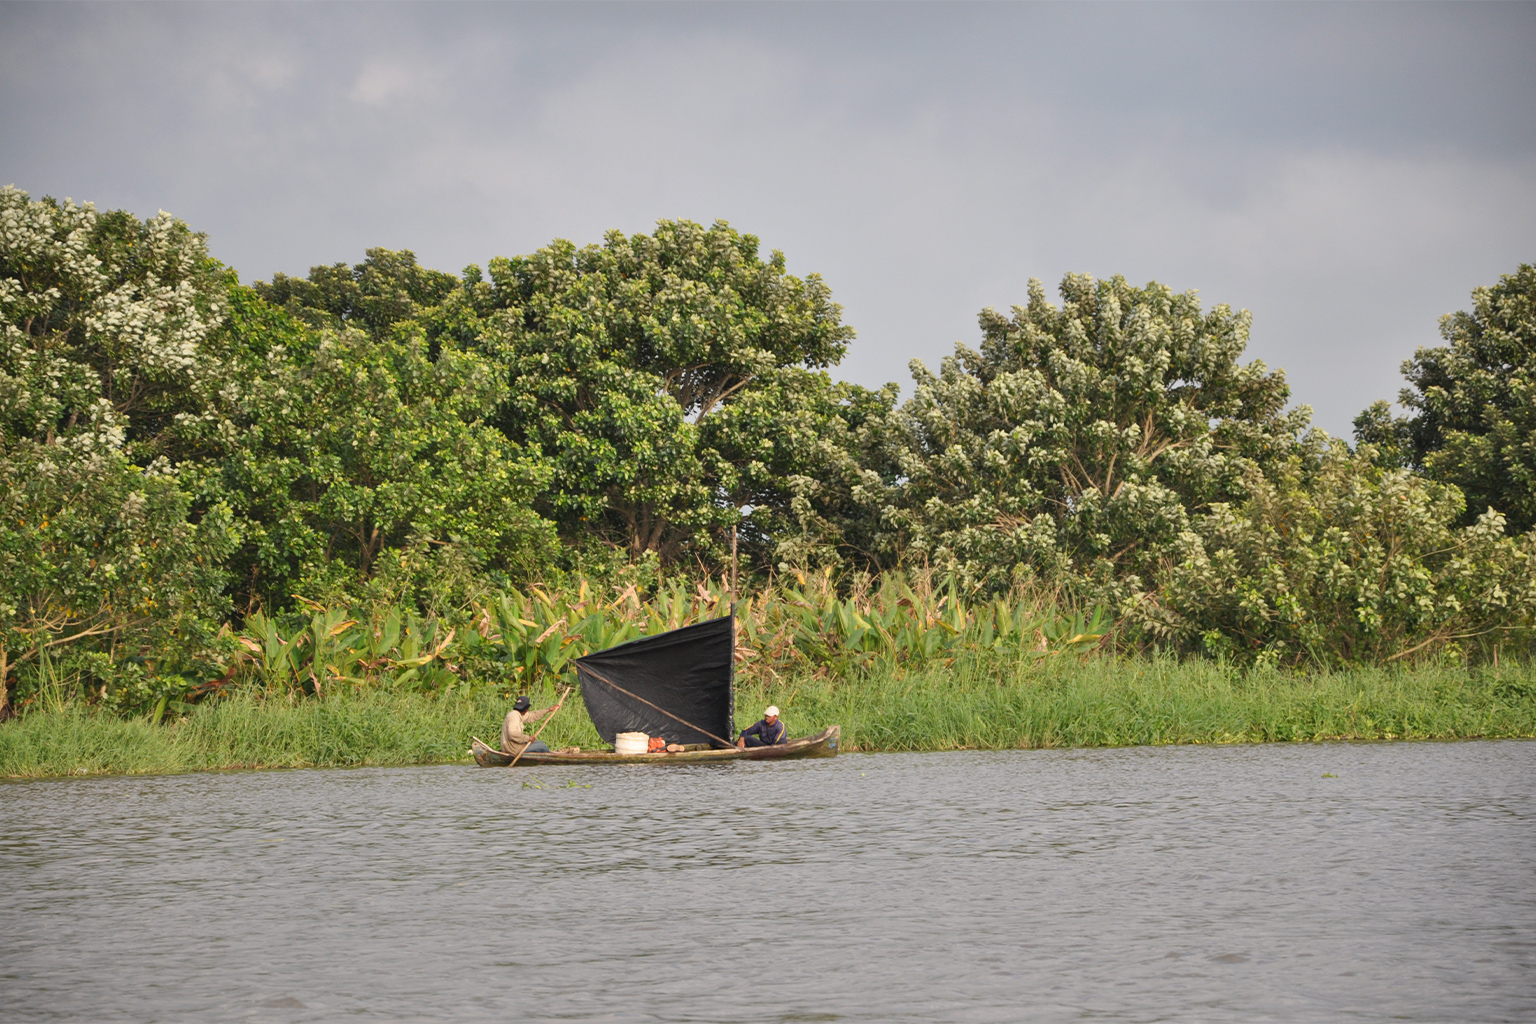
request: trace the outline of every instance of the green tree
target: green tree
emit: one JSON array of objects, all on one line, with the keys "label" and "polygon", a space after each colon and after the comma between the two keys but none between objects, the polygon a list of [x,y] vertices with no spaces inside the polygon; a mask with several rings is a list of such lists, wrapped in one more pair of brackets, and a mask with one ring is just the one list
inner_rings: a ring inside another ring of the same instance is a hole
[{"label": "green tree", "polygon": [[245,539],[232,564],[240,580],[236,598],[242,607],[282,608],[296,591],[316,595],[355,592],[404,549],[456,547],[482,568],[520,576],[532,573],[551,556],[552,527],[529,508],[532,497],[549,479],[538,452],[527,453],[485,422],[507,393],[504,379],[482,357],[452,345],[439,346],[435,360],[421,328],[411,320],[395,322],[381,338],[350,327],[311,329],[268,305],[252,289],[234,288],[230,300],[232,349],[239,354],[236,376],[204,417],[184,420],[178,439],[184,450],[199,453],[198,492],[235,510]]},{"label": "green tree", "polygon": [[872,423],[880,422],[894,407],[898,391],[893,383],[878,391],[831,379],[825,371],[788,368],[774,373],[700,423],[700,447],[713,462],[706,471],[736,506],[753,510],[740,524],[744,566],[854,566],[875,572],[881,565],[877,548],[865,527],[867,517],[852,495],[861,483]]},{"label": "green tree", "polygon": [[[189,520],[190,497],[171,475],[140,470],[112,446],[110,430],[97,433],[106,443],[45,444],[26,439],[0,445],[0,685],[20,668],[37,669],[44,658],[76,666],[97,659],[147,662],[168,677],[210,655],[226,603],[222,562],[235,541],[228,509],[216,506],[194,523]],[[128,675],[105,671],[112,692],[102,691],[116,705],[133,708],[163,694],[154,673]],[[0,719],[6,718],[8,702],[6,685],[0,686]]]},{"label": "green tree", "polygon": [[[781,252],[761,258],[758,239],[718,222],[709,228],[683,221],[661,223],[652,235],[609,233],[600,247],[559,241],[529,256],[491,261],[488,282],[469,272],[460,304],[476,308],[478,346],[505,371],[510,389],[495,421],[512,440],[544,452],[554,476],[539,505],[573,543],[599,540],[625,550],[632,559],[653,552],[667,562],[689,553],[708,557],[746,504],[764,509],[758,520],[771,530],[791,515],[793,477],[817,472],[843,405],[856,398],[856,389],[834,383],[820,370],[839,361],[852,334],[818,274],[799,279],[787,273]],[[438,314],[438,331],[463,331],[463,318],[450,309]]]},{"label": "green tree", "polygon": [[1142,589],[1195,510],[1245,495],[1251,470],[1288,456],[1311,413],[1306,407],[1284,411],[1289,394],[1282,372],[1237,362],[1246,345],[1250,316],[1219,305],[1203,314],[1196,296],[1153,283],[1137,289],[1118,276],[1105,281],[1069,274],[1060,285],[1061,307],[1049,304],[1039,281],[1030,281],[1028,305],[1005,316],[991,309],[982,311],[980,351],[959,346],[936,375],[914,361],[915,395],[886,422],[884,449],[872,459],[861,489],[893,558],[957,570],[979,584],[1000,588],[1019,576],[1091,583],[1093,589],[1123,595]]},{"label": "green tree", "polygon": [[1521,533],[1536,525],[1536,265],[1524,264],[1513,274],[1502,276],[1498,285],[1473,290],[1472,309],[1443,316],[1439,327],[1447,346],[1420,349],[1402,368],[1410,386],[1402,391],[1400,401],[1410,412],[1405,428],[1411,444],[1410,460],[1432,478],[1460,486],[1468,501],[1463,522],[1476,522],[1489,507],[1504,514],[1510,531]]},{"label": "green tree", "polygon": [[[171,432],[223,378],[228,367],[219,343],[227,274],[207,256],[203,238],[166,213],[143,222],[122,211],[100,214],[91,205],[31,199],[17,188],[0,189],[0,562],[0,682],[10,686],[17,666],[36,668],[43,659],[103,657],[182,665],[204,653],[224,607],[222,559],[235,541],[227,508],[214,504],[195,509],[166,447]],[[145,694],[114,697],[130,706]]]},{"label": "green tree", "polygon": [[258,282],[251,287],[266,301],[315,328],[341,329],[349,326],[382,338],[398,321],[410,319],[420,310],[438,305],[461,284],[454,275],[421,267],[410,250],[367,249],[364,262],[353,267],[345,263],[312,267],[307,278],[296,278],[277,272],[270,283]]},{"label": "green tree", "polygon": [[1389,402],[1379,399],[1353,420],[1353,433],[1358,444],[1371,446],[1372,457],[1384,468],[1403,468],[1414,466],[1414,444],[1411,427],[1406,419],[1395,415]]},{"label": "green tree", "polygon": [[1160,640],[1187,650],[1230,657],[1241,662],[1381,663],[1471,640],[1528,644],[1536,608],[1536,536],[1506,538],[1502,516],[1488,511],[1465,528],[1456,525],[1464,507],[1460,491],[1400,469],[1382,468],[1372,450],[1351,453],[1343,442],[1314,433],[1295,455],[1265,474],[1252,470],[1247,497],[1237,504],[1220,503],[1193,518],[1158,577],[1156,590],[1134,605],[1129,619]]},{"label": "green tree", "polygon": [[[51,444],[80,431],[120,431],[129,455],[142,464],[157,455],[162,432],[223,374],[217,344],[226,272],[206,255],[205,239],[165,212],[143,223],[122,210],[99,215],[93,206],[52,200],[31,201],[25,192],[7,186],[0,193],[0,429],[9,439],[28,438]],[[104,402],[111,416],[96,411]]]}]

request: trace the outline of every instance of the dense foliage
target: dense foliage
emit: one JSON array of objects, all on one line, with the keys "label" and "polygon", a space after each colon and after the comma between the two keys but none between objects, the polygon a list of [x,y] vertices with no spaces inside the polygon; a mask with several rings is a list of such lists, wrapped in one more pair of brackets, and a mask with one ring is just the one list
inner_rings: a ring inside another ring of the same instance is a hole
[{"label": "dense foliage", "polygon": [[1400,460],[1461,489],[1467,498],[1466,522],[1473,521],[1493,508],[1504,515],[1511,530],[1522,533],[1536,525],[1536,265],[1526,264],[1494,286],[1474,289],[1472,310],[1449,314],[1441,319],[1440,330],[1447,346],[1421,348],[1401,368],[1410,386],[1402,391],[1400,401],[1412,413],[1406,418],[1393,417],[1385,403],[1378,403],[1356,420],[1356,437],[1382,445]]},{"label": "dense foliage", "polygon": [[1071,274],[1062,283],[1060,308],[1049,303],[1039,282],[1031,282],[1029,304],[1006,317],[989,308],[981,314],[982,343],[979,352],[960,345],[936,375],[914,362],[915,395],[891,420],[880,444],[889,479],[863,487],[887,532],[882,539],[891,560],[921,558],[983,585],[1006,586],[1020,574],[1056,582],[1090,581],[1100,590],[1118,594],[1142,588],[1197,510],[1247,495],[1252,472],[1272,466],[1292,449],[1309,412],[1284,412],[1289,393],[1282,374],[1237,362],[1247,342],[1249,316],[1220,305],[1203,314],[1194,293],[1179,295],[1156,283],[1139,290],[1120,278],[1100,282]]},{"label": "dense foliage", "polygon": [[1447,348],[1422,349],[1406,367],[1405,418],[1380,403],[1359,418],[1357,450],[1312,429],[1279,372],[1243,359],[1250,316],[1162,286],[1068,275],[1055,304],[1031,281],[1026,306],[981,312],[979,348],[960,347],[935,373],[916,362],[910,400],[831,378],[853,335],[820,277],[790,275],[785,257],[725,224],[670,223],[582,248],[566,241],[453,274],[421,267],[410,252],[370,249],[363,260],[247,286],[208,256],[203,239],[166,213],[149,219],[0,191],[0,711],[61,683],[113,708],[165,710],[245,681],[295,692],[382,685],[438,691],[560,670],[573,653],[722,605],[734,533],[746,582],[746,674],[954,657],[962,650],[1049,652],[1100,639],[1109,616],[1118,648],[1158,647],[1245,663],[1340,664],[1525,652],[1535,607],[1536,415],[1531,404],[1536,269],[1524,266],[1441,323]]},{"label": "dense foliage", "polygon": [[653,236],[610,233],[601,247],[556,243],[528,257],[490,261],[488,282],[471,281],[463,299],[481,319],[476,346],[506,373],[509,389],[495,420],[510,438],[543,451],[555,476],[538,505],[569,538],[602,538],[637,559],[654,552],[663,562],[718,560],[725,529],[738,521],[743,505],[756,508],[758,533],[781,531],[791,498],[789,477],[814,472],[829,459],[827,434],[837,435],[839,406],[861,389],[834,384],[822,369],[839,361],[854,333],[840,322],[840,309],[817,274],[801,280],[787,273],[781,252],[762,260],[757,239],[719,223],[707,229],[687,222],[662,222]]},{"label": "dense foliage", "polygon": [[[224,275],[207,257],[202,240],[165,213],[145,223],[123,213],[99,215],[88,206],[29,199],[10,188],[0,190],[0,458],[0,678],[9,684],[62,658],[83,682],[124,706],[144,706],[218,662],[216,631],[227,603],[223,565],[232,544],[229,509],[219,504],[196,509],[165,454],[167,434],[216,385],[222,364],[215,341],[223,314]],[[7,708],[8,688],[0,691],[0,718]]]},{"label": "dense foliage", "polygon": [[428,591],[440,584],[442,562],[468,559],[478,570],[527,575],[552,558],[555,532],[529,505],[551,477],[547,463],[487,423],[487,415],[506,394],[506,384],[484,358],[450,343],[432,346],[417,323],[402,320],[377,337],[352,326],[305,329],[243,288],[233,288],[226,336],[234,358],[226,384],[197,415],[178,423],[182,476],[204,502],[226,504],[236,515],[242,541],[230,563],[232,596],[242,610],[283,608],[295,593],[313,597],[355,597],[367,590]]},{"label": "dense foliage", "polygon": [[1536,544],[1505,536],[1503,516],[1490,510],[1468,527],[1456,526],[1464,505],[1457,489],[1372,463],[1371,452],[1352,453],[1342,442],[1314,434],[1295,454],[1268,474],[1251,473],[1247,496],[1240,504],[1215,503],[1178,537],[1153,589],[1128,608],[1127,617],[1178,646],[1260,663],[1384,663],[1431,649],[1459,658],[1465,644],[1488,640],[1495,648],[1526,627],[1536,603]]}]

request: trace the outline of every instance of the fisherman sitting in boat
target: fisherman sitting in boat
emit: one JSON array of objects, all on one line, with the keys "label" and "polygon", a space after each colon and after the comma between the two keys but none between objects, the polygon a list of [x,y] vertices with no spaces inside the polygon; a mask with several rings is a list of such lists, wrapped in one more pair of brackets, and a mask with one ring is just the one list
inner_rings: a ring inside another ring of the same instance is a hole
[{"label": "fisherman sitting in boat", "polygon": [[559,705],[554,705],[535,712],[530,710],[531,702],[527,695],[518,697],[504,721],[501,737],[501,750],[506,753],[516,755],[526,751],[537,753],[548,752],[549,748],[543,741],[533,740],[525,731],[526,727],[550,715]]},{"label": "fisherman sitting in boat", "polygon": [[737,748],[769,746],[783,744],[787,738],[787,727],[779,720],[779,709],[775,706],[769,706],[764,713],[764,718],[743,731],[737,742]]}]

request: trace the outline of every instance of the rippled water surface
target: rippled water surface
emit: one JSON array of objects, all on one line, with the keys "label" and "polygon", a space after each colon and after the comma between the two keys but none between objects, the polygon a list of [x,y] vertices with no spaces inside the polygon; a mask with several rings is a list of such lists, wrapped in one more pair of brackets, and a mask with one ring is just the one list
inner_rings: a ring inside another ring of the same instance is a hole
[{"label": "rippled water surface", "polygon": [[455,767],[217,774],[0,784],[0,1016],[12,1021],[601,1020],[605,1021],[1534,1020],[1536,1007],[1536,742],[1493,742],[844,756],[823,762],[494,770]]}]

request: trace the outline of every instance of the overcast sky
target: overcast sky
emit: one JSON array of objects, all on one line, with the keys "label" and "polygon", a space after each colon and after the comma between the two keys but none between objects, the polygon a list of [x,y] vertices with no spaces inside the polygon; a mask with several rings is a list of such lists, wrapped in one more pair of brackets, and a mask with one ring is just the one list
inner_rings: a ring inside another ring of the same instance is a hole
[{"label": "overcast sky", "polygon": [[659,5],[5,5],[0,10],[0,183],[148,215],[165,208],[209,236],[212,252],[248,281],[337,261],[358,262],[367,246],[413,249],[424,264],[448,270],[533,250],[557,237],[592,243],[608,228],[647,232],[658,218],[723,219],[785,253],[793,273],[821,272],[859,335],[838,373],[862,383],[902,382],[914,356],[935,365],[957,342],[977,343],[976,312],[1023,302],[1030,276],[1054,288],[1066,271],[1160,282],[1254,313],[1250,356],[1287,369],[1295,401],[1311,404],[1322,427],[1347,436],[1355,413],[1400,389],[1399,363],[1418,346],[1438,343],[1437,317],[1468,305],[1469,291],[1536,257],[1536,3],[1499,4]]}]

